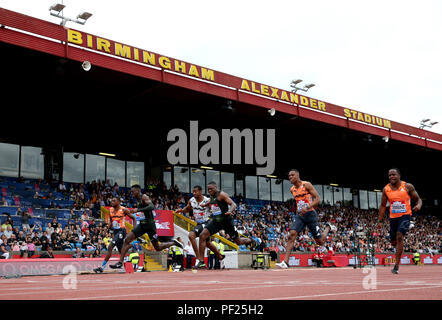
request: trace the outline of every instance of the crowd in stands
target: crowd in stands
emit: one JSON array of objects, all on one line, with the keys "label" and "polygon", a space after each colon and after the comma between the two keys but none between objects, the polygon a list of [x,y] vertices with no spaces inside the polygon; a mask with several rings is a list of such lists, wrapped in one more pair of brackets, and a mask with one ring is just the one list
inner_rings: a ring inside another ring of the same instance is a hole
[{"label": "crowd in stands", "polygon": [[[100,218],[100,206],[109,206],[113,197],[120,197],[122,206],[133,207],[135,203],[129,188],[121,188],[115,182],[112,186],[108,181],[93,181],[85,184],[67,184],[63,182],[51,183],[51,191],[44,196],[48,199],[55,199],[54,194],[62,194],[64,199],[70,199],[73,203],[69,220],[63,224],[58,221],[56,217],[46,225],[30,224],[29,220],[31,216],[27,210],[17,207],[17,215],[22,217],[21,223],[15,226],[13,220],[8,214],[2,216],[0,235],[0,256],[7,257],[11,251],[20,252],[21,256],[32,257],[40,252],[59,251],[72,251],[75,257],[83,257],[87,251],[90,257],[100,256],[113,237],[109,228]],[[388,219],[385,219],[381,227],[377,228],[378,210],[364,210],[338,204],[333,206],[321,205],[317,210],[320,224],[323,229],[327,220],[337,226],[337,233],[327,235],[325,249],[338,253],[353,253],[356,247],[363,251],[368,249],[367,237],[358,236],[359,243],[355,245],[355,233],[366,232],[366,236],[370,236],[372,247],[375,252],[394,252],[390,240]],[[285,251],[289,230],[295,210],[294,201],[268,203],[258,209],[250,204],[250,200],[239,197],[233,197],[239,208],[234,216],[237,230],[241,235],[254,238],[257,245],[256,250],[276,253]],[[417,216],[413,227],[405,238],[404,248],[405,252],[442,253],[442,226],[438,218],[427,216]],[[151,178],[146,184],[145,193],[150,196],[156,209],[173,210],[184,206],[192,195],[179,192],[176,186],[167,188],[165,183]],[[314,252],[318,250],[307,229],[296,238],[294,252]],[[37,191],[34,197],[41,196]],[[2,199],[2,205],[8,205]],[[37,183],[44,184],[44,180]]]}]

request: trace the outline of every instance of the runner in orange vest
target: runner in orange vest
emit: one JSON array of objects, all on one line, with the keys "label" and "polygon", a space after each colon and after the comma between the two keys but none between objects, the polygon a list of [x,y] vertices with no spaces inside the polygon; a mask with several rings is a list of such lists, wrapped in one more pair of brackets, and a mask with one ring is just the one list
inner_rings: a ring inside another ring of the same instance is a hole
[{"label": "runner in orange vest", "polygon": [[289,180],[293,185],[290,190],[296,202],[297,208],[297,212],[292,225],[290,228],[289,238],[287,242],[285,260],[275,265],[284,269],[288,268],[289,257],[294,245],[295,240],[298,234],[304,230],[306,226],[307,226],[317,244],[324,245],[326,237],[330,231],[336,231],[336,227],[327,221],[325,231],[322,235],[321,232],[317,214],[314,209],[320,202],[320,197],[318,193],[311,183],[300,179],[299,171],[293,168],[289,173]]},{"label": "runner in orange vest", "polygon": [[[401,256],[403,252],[403,243],[405,234],[409,230],[412,211],[419,211],[422,206],[422,201],[412,184],[400,180],[400,173],[398,169],[394,168],[389,170],[388,175],[390,182],[384,188],[382,194],[382,201],[379,210],[379,219],[378,224],[380,228],[385,213],[387,200],[390,204],[390,239],[392,244],[396,249],[396,258],[394,267],[391,272],[398,275],[398,272]],[[416,204],[412,209],[411,207],[411,198]]]},{"label": "runner in orange vest", "polygon": [[109,245],[107,249],[107,253],[105,258],[101,266],[92,270],[96,273],[102,273],[104,270],[112,254],[115,245],[120,253],[121,253],[124,242],[126,235],[125,216],[129,216],[133,220],[134,226],[136,222],[136,218],[127,208],[120,206],[120,198],[114,197],[111,202],[111,207],[109,211],[109,217],[108,222],[113,233],[113,239]]}]

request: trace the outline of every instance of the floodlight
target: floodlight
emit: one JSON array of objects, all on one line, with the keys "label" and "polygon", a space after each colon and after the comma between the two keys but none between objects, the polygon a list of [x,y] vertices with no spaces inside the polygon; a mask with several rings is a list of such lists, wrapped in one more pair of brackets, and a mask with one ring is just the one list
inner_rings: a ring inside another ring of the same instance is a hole
[{"label": "floodlight", "polygon": [[82,67],[85,71],[89,71],[91,68],[91,63],[89,61],[85,61],[82,63]]},{"label": "floodlight", "polygon": [[438,123],[437,121],[430,123],[431,127],[432,126]]},{"label": "floodlight", "polygon": [[430,119],[425,119],[420,122],[424,122],[423,123],[430,121]]},{"label": "floodlight", "polygon": [[300,83],[304,80],[298,79],[297,80],[293,80],[292,83],[292,84],[296,84],[295,85]]},{"label": "floodlight", "polygon": [[58,12],[62,11],[65,7],[65,5],[61,4],[55,4],[53,5],[48,9],[52,11]]},{"label": "floodlight", "polygon": [[305,85],[305,88],[309,89],[315,86],[315,84],[307,84],[309,85]]},{"label": "floodlight", "polygon": [[87,12],[81,12],[77,17],[77,19],[87,20],[88,19],[92,16],[92,14]]}]

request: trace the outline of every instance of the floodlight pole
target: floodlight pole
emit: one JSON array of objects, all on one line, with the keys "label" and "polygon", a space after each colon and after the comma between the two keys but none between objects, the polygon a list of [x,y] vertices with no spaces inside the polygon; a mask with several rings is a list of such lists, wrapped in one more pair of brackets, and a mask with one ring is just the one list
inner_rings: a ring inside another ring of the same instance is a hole
[{"label": "floodlight pole", "polygon": [[429,124],[427,124],[425,123],[430,121],[430,119],[423,119],[425,120],[421,120],[419,129],[430,128],[431,128],[435,125],[439,123],[437,122],[432,122]]},{"label": "floodlight pole", "polygon": [[307,85],[303,88],[297,86],[297,82],[298,83],[302,82],[302,80],[298,80],[296,81],[292,81],[290,85],[293,89],[292,88],[291,92],[296,95],[296,92],[299,90],[306,92],[312,87],[314,86],[314,84],[308,85]]}]

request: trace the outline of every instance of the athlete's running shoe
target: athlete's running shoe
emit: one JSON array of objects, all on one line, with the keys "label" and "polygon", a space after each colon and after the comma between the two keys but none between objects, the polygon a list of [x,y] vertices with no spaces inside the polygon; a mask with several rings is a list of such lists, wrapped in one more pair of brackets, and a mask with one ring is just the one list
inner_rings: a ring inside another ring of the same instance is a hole
[{"label": "athlete's running shoe", "polygon": [[280,262],[282,263],[276,263],[275,265],[280,268],[285,269],[289,268],[288,267],[288,266],[285,261]]},{"label": "athlete's running shoe", "polygon": [[399,268],[396,264],[392,270],[391,270],[393,274],[398,274],[398,270]]},{"label": "athlete's running shoe", "polygon": [[92,270],[96,273],[103,273],[103,268],[101,267],[99,267]]},{"label": "athlete's running shoe", "polygon": [[327,221],[326,226],[329,226],[330,227],[330,231],[335,232],[337,231],[337,227],[333,225],[329,222],[328,223]]},{"label": "athlete's running shoe", "polygon": [[175,239],[172,239],[172,242],[174,242],[174,245],[182,249],[184,248],[182,243]]},{"label": "athlete's running shoe", "polygon": [[207,267],[205,263],[201,261],[199,261],[198,264],[196,264],[194,268],[197,269],[207,269]]},{"label": "athlete's running shoe", "polygon": [[218,260],[221,261],[222,261],[226,256],[223,254],[222,254],[220,259]]},{"label": "athlete's running shoe", "polygon": [[118,269],[123,267],[123,265],[119,260],[117,263],[113,265],[109,265],[110,268],[114,269]]}]

